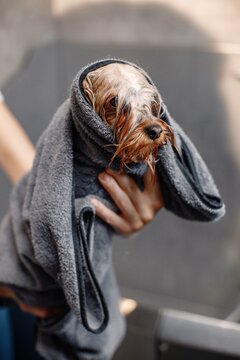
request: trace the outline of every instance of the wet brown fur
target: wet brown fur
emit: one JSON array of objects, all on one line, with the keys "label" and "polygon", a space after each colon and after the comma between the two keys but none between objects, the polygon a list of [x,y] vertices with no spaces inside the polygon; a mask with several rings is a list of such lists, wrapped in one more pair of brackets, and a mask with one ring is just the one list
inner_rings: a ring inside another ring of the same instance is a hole
[{"label": "wet brown fur", "polygon": [[[155,170],[155,163],[157,159],[159,146],[163,146],[169,141],[175,146],[174,136],[170,126],[161,119],[161,100],[154,86],[148,82],[144,72],[130,65],[114,63],[102,67],[89,73],[83,81],[83,89],[89,101],[102,120],[107,122],[114,132],[116,150],[111,160],[110,165],[116,156],[121,157],[121,169],[129,163],[146,161],[153,174]],[[145,129],[151,125],[160,125],[162,131],[159,138],[152,140],[147,136]],[[116,96],[118,100],[116,106],[111,106]]]}]

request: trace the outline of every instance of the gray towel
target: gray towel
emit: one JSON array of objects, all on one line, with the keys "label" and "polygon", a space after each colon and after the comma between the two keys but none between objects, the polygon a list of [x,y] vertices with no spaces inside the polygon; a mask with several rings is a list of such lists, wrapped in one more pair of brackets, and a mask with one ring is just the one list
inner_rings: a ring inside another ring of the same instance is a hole
[{"label": "gray towel", "polygon": [[[108,166],[115,148],[103,146],[114,142],[113,132],[100,118],[91,107],[84,96],[81,85],[84,78],[88,72],[113,62],[130,63],[117,59],[106,59],[91,64],[80,71],[73,82],[70,97],[58,110],[48,127],[38,141],[36,155],[31,172],[24,177],[13,190],[10,201],[10,210],[2,222],[0,234],[0,283],[10,285],[21,299],[30,305],[51,306],[67,305],[85,329],[93,333],[106,332],[108,323],[112,323],[120,315],[109,314],[110,300],[105,282],[104,290],[102,285],[111,272],[111,237],[113,229],[97,218],[90,200],[91,196],[97,196],[113,209],[117,210],[111,199],[97,181],[97,174]],[[163,192],[166,208],[180,216],[188,219],[206,221],[218,219],[224,214],[225,208],[212,178],[203,160],[185,133],[171,117],[165,105],[161,118],[172,126],[176,141],[178,152],[169,143],[159,149],[159,159],[157,163],[157,173]],[[147,169],[146,163],[130,164],[123,170],[132,175],[140,185],[141,178]],[[120,159],[116,157],[110,166],[116,170],[120,168]],[[148,81],[153,84],[152,80],[147,76]]]}]

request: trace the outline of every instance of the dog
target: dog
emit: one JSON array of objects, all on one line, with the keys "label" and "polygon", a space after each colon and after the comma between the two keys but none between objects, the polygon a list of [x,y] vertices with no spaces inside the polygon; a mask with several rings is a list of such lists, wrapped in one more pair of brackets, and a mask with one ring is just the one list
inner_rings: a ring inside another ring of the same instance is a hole
[{"label": "dog", "polygon": [[90,104],[100,117],[104,121],[110,126],[114,133],[116,150],[111,160],[110,164],[117,155],[121,158],[121,170],[129,163],[146,162],[154,175],[155,163],[157,160],[158,148],[170,140],[173,146],[176,147],[173,133],[170,126],[160,118],[163,111],[163,102],[154,86],[148,82],[147,77],[144,71],[128,64],[112,63],[97,69],[89,73],[84,80],[82,86],[84,92]]}]

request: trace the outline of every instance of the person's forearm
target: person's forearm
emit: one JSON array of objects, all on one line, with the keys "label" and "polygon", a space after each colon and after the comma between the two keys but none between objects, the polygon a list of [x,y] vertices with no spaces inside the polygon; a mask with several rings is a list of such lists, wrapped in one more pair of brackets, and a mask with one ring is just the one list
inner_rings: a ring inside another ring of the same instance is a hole
[{"label": "person's forearm", "polygon": [[32,164],[35,152],[34,146],[33,145],[16,119],[4,102],[5,101],[0,101],[0,165],[13,183],[16,183],[25,173],[31,169]]}]

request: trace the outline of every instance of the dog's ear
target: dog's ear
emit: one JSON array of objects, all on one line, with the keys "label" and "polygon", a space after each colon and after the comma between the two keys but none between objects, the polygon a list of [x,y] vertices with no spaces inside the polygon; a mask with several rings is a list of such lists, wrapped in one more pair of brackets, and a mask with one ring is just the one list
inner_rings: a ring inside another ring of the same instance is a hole
[{"label": "dog's ear", "polygon": [[88,74],[85,78],[82,83],[82,87],[85,94],[89,102],[92,106],[94,109],[95,107],[95,97],[93,91],[93,85],[92,83],[90,74]]}]

